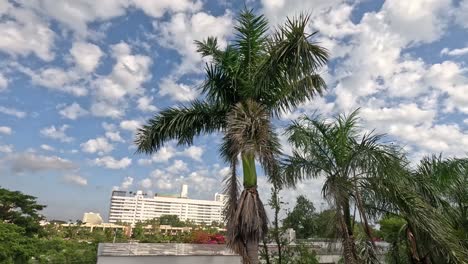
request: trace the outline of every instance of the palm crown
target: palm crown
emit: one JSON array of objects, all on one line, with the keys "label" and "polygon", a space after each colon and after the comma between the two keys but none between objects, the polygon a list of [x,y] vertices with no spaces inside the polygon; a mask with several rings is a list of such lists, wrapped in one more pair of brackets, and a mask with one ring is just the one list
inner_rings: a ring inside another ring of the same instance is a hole
[{"label": "palm crown", "polygon": [[[243,256],[245,262],[255,263],[258,240],[266,231],[266,217],[263,206],[256,192],[257,178],[255,164],[256,157],[270,179],[278,178],[277,156],[280,150],[278,140],[271,123],[271,118],[276,117],[283,111],[289,110],[321,93],[325,87],[324,81],[317,72],[327,62],[328,54],[326,50],[310,40],[316,33],[306,34],[309,16],[304,15],[288,20],[270,35],[267,20],[261,15],[257,16],[252,11],[244,10],[239,16],[235,30],[235,37],[230,45],[221,50],[215,37],[195,42],[201,55],[211,59],[205,68],[205,81],[200,87],[204,100],[195,100],[186,105],[165,109],[151,119],[138,131],[136,142],[139,152],[150,153],[155,152],[170,140],[177,140],[179,144],[192,144],[195,136],[215,132],[224,133],[223,142],[220,148],[221,156],[231,164],[232,172],[226,180],[229,198],[226,216],[228,223],[228,245]],[[240,154],[242,160],[245,191],[239,196],[236,173],[237,158]],[[248,245],[253,245],[250,251]]]}]

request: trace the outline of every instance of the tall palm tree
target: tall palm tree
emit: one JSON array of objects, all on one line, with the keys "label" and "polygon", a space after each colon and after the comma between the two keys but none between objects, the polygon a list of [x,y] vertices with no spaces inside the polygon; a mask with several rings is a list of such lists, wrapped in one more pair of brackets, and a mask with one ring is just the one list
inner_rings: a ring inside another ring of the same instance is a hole
[{"label": "tall palm tree", "polygon": [[[364,261],[358,257],[355,245],[352,223],[355,216],[351,216],[351,206],[355,206],[364,225],[364,230],[371,245],[372,237],[368,222],[370,217],[375,218],[384,214],[399,215],[408,222],[408,239],[410,243],[415,242],[414,237],[423,235],[432,250],[439,252],[444,252],[444,256],[452,263],[463,263],[468,255],[466,251],[457,239],[453,227],[445,216],[429,203],[415,190],[423,186],[410,171],[408,163],[398,149],[392,144],[382,143],[383,135],[369,133],[361,135],[358,129],[357,110],[348,116],[340,115],[331,122],[316,116],[311,118],[303,117],[288,128],[289,139],[294,148],[293,155],[284,160],[284,174],[289,183],[293,185],[299,180],[324,175],[326,179],[322,191],[323,195],[335,207],[338,223],[338,230],[342,237],[345,263],[360,263]],[[424,187],[425,191],[430,188]],[[409,249],[414,246],[410,244]]]},{"label": "tall palm tree", "polygon": [[[220,49],[216,38],[211,37],[201,41],[196,41],[199,53],[204,57],[209,57],[210,61],[205,68],[206,76],[201,88],[204,100],[196,100],[186,105],[165,109],[157,114],[139,129],[136,140],[138,151],[149,154],[159,150],[167,141],[177,140],[180,145],[193,143],[194,137],[203,134],[218,132],[223,133],[223,141],[220,147],[221,156],[231,165],[231,174],[225,179],[226,191],[229,196],[226,210],[228,246],[243,257],[245,263],[258,263],[258,243],[267,230],[267,219],[263,205],[257,193],[257,176],[255,160],[259,161],[269,179],[279,178],[277,161],[280,150],[277,136],[271,123],[272,119],[321,93],[326,86],[318,71],[327,61],[328,55],[327,51],[310,40],[316,33],[306,34],[309,17],[304,15],[288,20],[273,33],[269,35],[268,23],[263,15],[255,15],[252,11],[244,10],[240,14],[235,27],[235,39],[224,49]],[[239,195],[239,190],[236,169],[240,155],[243,171],[243,191]]]}]

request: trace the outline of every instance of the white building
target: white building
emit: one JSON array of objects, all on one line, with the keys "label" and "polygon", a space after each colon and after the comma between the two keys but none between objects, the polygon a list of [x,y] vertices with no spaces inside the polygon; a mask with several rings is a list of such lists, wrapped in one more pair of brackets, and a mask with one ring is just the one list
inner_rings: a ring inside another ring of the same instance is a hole
[{"label": "white building", "polygon": [[157,218],[163,215],[177,215],[179,219],[184,221],[189,220],[193,221],[198,224],[203,223],[211,224],[214,221],[223,222],[223,216],[222,214],[226,197],[225,195],[216,193],[213,200],[199,200],[187,198],[188,194],[188,185],[183,185],[180,195],[176,196],[166,196],[157,194],[152,198],[140,191],[135,193],[123,191],[113,191],[112,193],[110,210],[109,215],[109,223],[124,222],[134,224],[137,222]]}]

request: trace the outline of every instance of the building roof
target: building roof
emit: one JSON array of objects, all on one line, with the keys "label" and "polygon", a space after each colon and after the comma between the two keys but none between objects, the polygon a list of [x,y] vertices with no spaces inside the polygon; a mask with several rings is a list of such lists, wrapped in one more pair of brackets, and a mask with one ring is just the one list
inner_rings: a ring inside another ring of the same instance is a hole
[{"label": "building roof", "polygon": [[227,249],[225,245],[211,244],[193,244],[171,243],[99,243],[98,252],[98,256],[186,256],[213,256],[217,255],[228,256],[236,256],[238,255]]}]

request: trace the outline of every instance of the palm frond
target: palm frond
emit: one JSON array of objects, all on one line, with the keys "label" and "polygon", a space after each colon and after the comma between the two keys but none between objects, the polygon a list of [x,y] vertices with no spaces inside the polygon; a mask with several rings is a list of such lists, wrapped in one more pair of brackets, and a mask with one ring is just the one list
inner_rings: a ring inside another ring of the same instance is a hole
[{"label": "palm frond", "polygon": [[322,66],[326,65],[328,58],[328,51],[310,40],[316,33],[310,34],[306,33],[307,28],[310,16],[302,14],[298,17],[288,18],[285,24],[277,29],[270,41],[268,54],[265,59],[259,66],[255,77],[256,83],[253,96],[262,100],[278,112],[289,110],[308,100],[312,99],[316,94],[321,94],[325,87],[325,83],[318,73]]},{"label": "palm frond", "polygon": [[194,137],[203,133],[209,133],[219,131],[226,126],[225,117],[228,109],[223,105],[209,104],[205,102],[197,101],[193,101],[190,105],[167,109],[162,111],[154,117],[148,121],[148,124],[139,129],[135,141],[138,152],[149,153],[153,153],[163,146],[166,141],[173,140],[177,140],[179,144],[192,144]]}]

